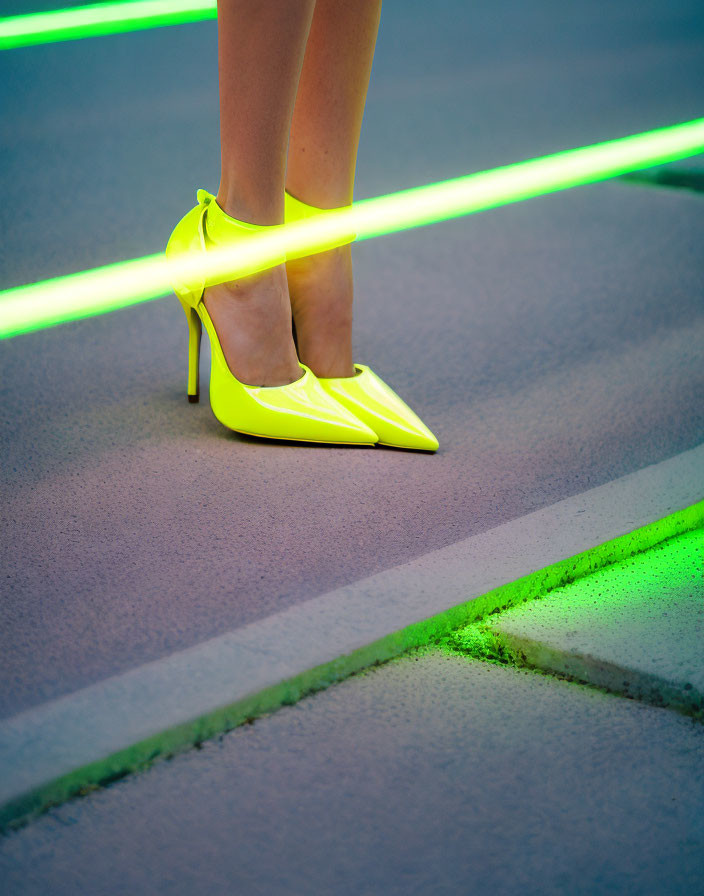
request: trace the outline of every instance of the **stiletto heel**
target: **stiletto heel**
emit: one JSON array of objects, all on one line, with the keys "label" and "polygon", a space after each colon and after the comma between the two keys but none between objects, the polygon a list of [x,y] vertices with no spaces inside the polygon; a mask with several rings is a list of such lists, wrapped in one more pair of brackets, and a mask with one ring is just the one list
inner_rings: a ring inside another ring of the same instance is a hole
[{"label": "stiletto heel", "polygon": [[188,361],[187,398],[190,403],[199,403],[199,361],[202,330],[202,323],[195,309],[179,297],[180,302],[187,317],[188,331]]},{"label": "stiletto heel", "polygon": [[187,391],[189,401],[196,402],[199,397],[199,354],[202,326],[207,330],[211,347],[210,403],[215,417],[228,428],[247,434],[269,438],[327,443],[373,445],[378,439],[371,429],[325,391],[309,369],[301,364],[302,377],[290,384],[273,388],[243,384],[229,370],[217,333],[203,301],[204,291],[211,282],[202,271],[184,262],[206,252],[211,247],[249,238],[267,228],[234,219],[221,210],[212,195],[203,190],[197,192],[198,205],[187,213],[176,226],[166,248],[167,258],[171,264],[172,286],[187,315],[189,334],[188,382]]},{"label": "stiletto heel", "polygon": [[[355,364],[356,376],[318,379],[324,390],[373,430],[378,437],[378,444],[417,450],[436,451],[439,447],[437,438],[404,401],[379,377],[367,365]],[[285,222],[289,223],[325,213],[325,210],[307,204],[286,192],[285,197]],[[323,249],[330,249],[352,242],[357,235],[351,233],[346,236],[332,242]],[[287,255],[287,261],[302,257],[301,253]]]}]

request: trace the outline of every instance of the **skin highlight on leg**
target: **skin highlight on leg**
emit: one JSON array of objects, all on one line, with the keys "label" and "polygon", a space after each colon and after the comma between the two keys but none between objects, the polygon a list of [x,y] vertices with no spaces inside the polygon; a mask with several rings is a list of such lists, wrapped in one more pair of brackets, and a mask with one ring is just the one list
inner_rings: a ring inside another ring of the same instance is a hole
[{"label": "skin highlight on leg", "polygon": [[[220,92],[221,180],[216,202],[227,214],[242,221],[263,225],[282,224],[288,138],[298,83],[315,0],[218,0],[218,57]],[[260,274],[205,289],[204,304],[213,321],[231,373],[242,382],[254,385],[279,386],[295,381],[302,375],[291,333],[291,308],[284,264]]]},{"label": "skin highlight on leg", "polygon": [[[305,52],[291,128],[285,185],[290,193],[305,202],[321,208],[334,208],[352,203],[357,151],[381,8],[381,0],[317,0]],[[344,246],[327,252],[290,262],[286,266],[300,359],[320,377],[347,377],[355,374],[352,358],[352,326],[353,280],[350,246]]]}]

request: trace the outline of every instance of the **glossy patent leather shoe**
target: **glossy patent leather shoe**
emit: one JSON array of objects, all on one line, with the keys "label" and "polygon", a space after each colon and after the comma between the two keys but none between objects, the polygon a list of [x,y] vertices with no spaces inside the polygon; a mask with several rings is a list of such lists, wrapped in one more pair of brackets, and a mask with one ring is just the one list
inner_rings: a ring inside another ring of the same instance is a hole
[{"label": "glossy patent leather shoe", "polygon": [[357,376],[341,378],[318,378],[325,391],[348,409],[375,432],[381,445],[434,452],[438,449],[438,441],[430,430],[401,398],[379,377],[368,366],[356,364]]},{"label": "glossy patent leather shoe", "polygon": [[222,211],[211,194],[199,189],[197,196],[198,205],[186,214],[176,227],[168,242],[166,254],[171,263],[172,285],[186,313],[189,331],[189,353],[187,393],[190,402],[199,401],[199,355],[202,326],[206,328],[211,346],[210,400],[214,416],[228,428],[246,434],[269,438],[325,443],[370,445],[378,441],[375,433],[324,390],[312,372],[303,365],[300,379],[290,384],[274,387],[248,385],[240,382],[229,369],[211,318],[202,300],[205,288],[211,282],[200,272],[183,265],[183,258],[207,251],[210,247],[232,243],[267,228],[238,221]]},{"label": "glossy patent leather shoe", "polygon": [[[437,438],[404,401],[379,377],[367,365],[355,364],[357,376],[340,378],[319,378],[319,382],[326,391],[375,432],[381,445],[418,450],[435,451],[439,448]],[[324,210],[308,205],[287,192],[285,196],[285,223],[300,220],[324,213]],[[321,248],[330,249],[352,242],[357,235],[351,233],[344,237]],[[286,260],[292,260],[302,255],[288,255]]]}]

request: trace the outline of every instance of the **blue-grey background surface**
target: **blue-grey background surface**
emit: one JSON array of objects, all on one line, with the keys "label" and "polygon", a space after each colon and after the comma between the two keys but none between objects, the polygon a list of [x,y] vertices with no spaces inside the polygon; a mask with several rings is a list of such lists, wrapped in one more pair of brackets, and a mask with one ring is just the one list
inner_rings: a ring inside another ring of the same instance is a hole
[{"label": "blue-grey background surface", "polygon": [[[166,299],[0,343],[0,376],[3,497],[0,714],[7,715],[271,613],[691,448],[704,439],[704,262],[702,250],[704,198],[694,193],[615,182],[587,187],[361,245],[355,249],[357,286],[356,357],[374,368],[415,408],[441,439],[437,456],[266,443],[227,432],[213,417],[206,400],[196,407],[185,402],[186,329],[178,302]],[[360,198],[699,117],[703,113],[704,15],[696,2],[582,2],[408,3],[385,3],[360,152],[357,194]],[[159,251],[199,187],[218,187],[216,23],[206,22],[0,53],[1,288]]]}]

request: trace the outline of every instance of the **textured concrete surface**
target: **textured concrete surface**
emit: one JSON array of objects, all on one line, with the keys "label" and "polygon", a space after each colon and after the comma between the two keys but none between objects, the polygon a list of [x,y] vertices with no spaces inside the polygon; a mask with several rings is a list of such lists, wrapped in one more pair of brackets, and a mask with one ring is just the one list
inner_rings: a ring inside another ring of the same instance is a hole
[{"label": "textured concrete surface", "polygon": [[[591,187],[357,247],[357,358],[369,363],[411,403],[441,438],[438,456],[266,444],[225,432],[206,407],[185,402],[186,331],[179,306],[167,300],[11,340],[0,345],[3,467],[3,598],[0,623],[4,715],[46,701],[415,558],[696,446],[704,440],[701,196],[616,183]],[[506,0],[485,9],[458,3],[389,3],[385,9],[361,151],[359,197],[699,116],[703,26],[696,3],[585,3],[532,7]],[[8,52],[0,56],[4,202],[0,210],[2,286],[158,251],[198,185],[216,186],[218,155],[213,22]]]},{"label": "textured concrete surface", "polygon": [[401,659],[354,678],[182,756],[55,810],[30,826],[0,840],[0,879],[6,896],[97,894],[219,893],[348,894],[561,894],[627,893],[699,896],[704,876],[704,727],[680,715],[530,672],[487,666],[455,656],[435,654]]},{"label": "textured concrete surface", "polygon": [[[3,595],[0,604],[0,716],[32,707],[247,625],[272,623],[323,595],[451,546],[703,443],[701,196],[617,182],[583,189],[357,247],[357,353],[398,389],[438,433],[443,450],[435,457],[264,444],[224,432],[205,406],[185,403],[185,327],[176,301],[164,301],[0,343]],[[0,884],[10,893],[290,892],[702,893],[702,728],[668,713],[537,676],[438,655],[392,664],[61,810],[0,842]],[[700,116],[704,21],[695,0],[527,5],[509,0],[475,8],[457,0],[427,3],[386,3],[365,125],[356,195],[371,195]],[[218,158],[214,25],[207,23],[0,54],[2,180],[0,288],[160,250],[197,186],[216,187]],[[288,629],[262,655],[270,668],[281,662]],[[27,11],[27,3],[11,0],[3,12]]]},{"label": "textured concrete surface", "polygon": [[489,632],[494,638],[484,646],[491,651],[501,650],[537,668],[566,674],[596,685],[702,716],[704,712],[704,528],[673,538],[632,559],[622,561],[553,592],[545,598],[504,611],[455,636],[453,640],[460,648],[467,638],[481,654],[482,633]]},{"label": "textured concrete surface", "polygon": [[515,602],[535,596],[660,542],[674,531],[704,523],[704,503],[661,520],[695,493],[704,495],[704,446],[423,556],[165,657],[129,670],[0,721],[0,828],[64,800],[87,787],[139,768],[156,757],[184,749],[376,663],[455,630],[457,626]]}]

